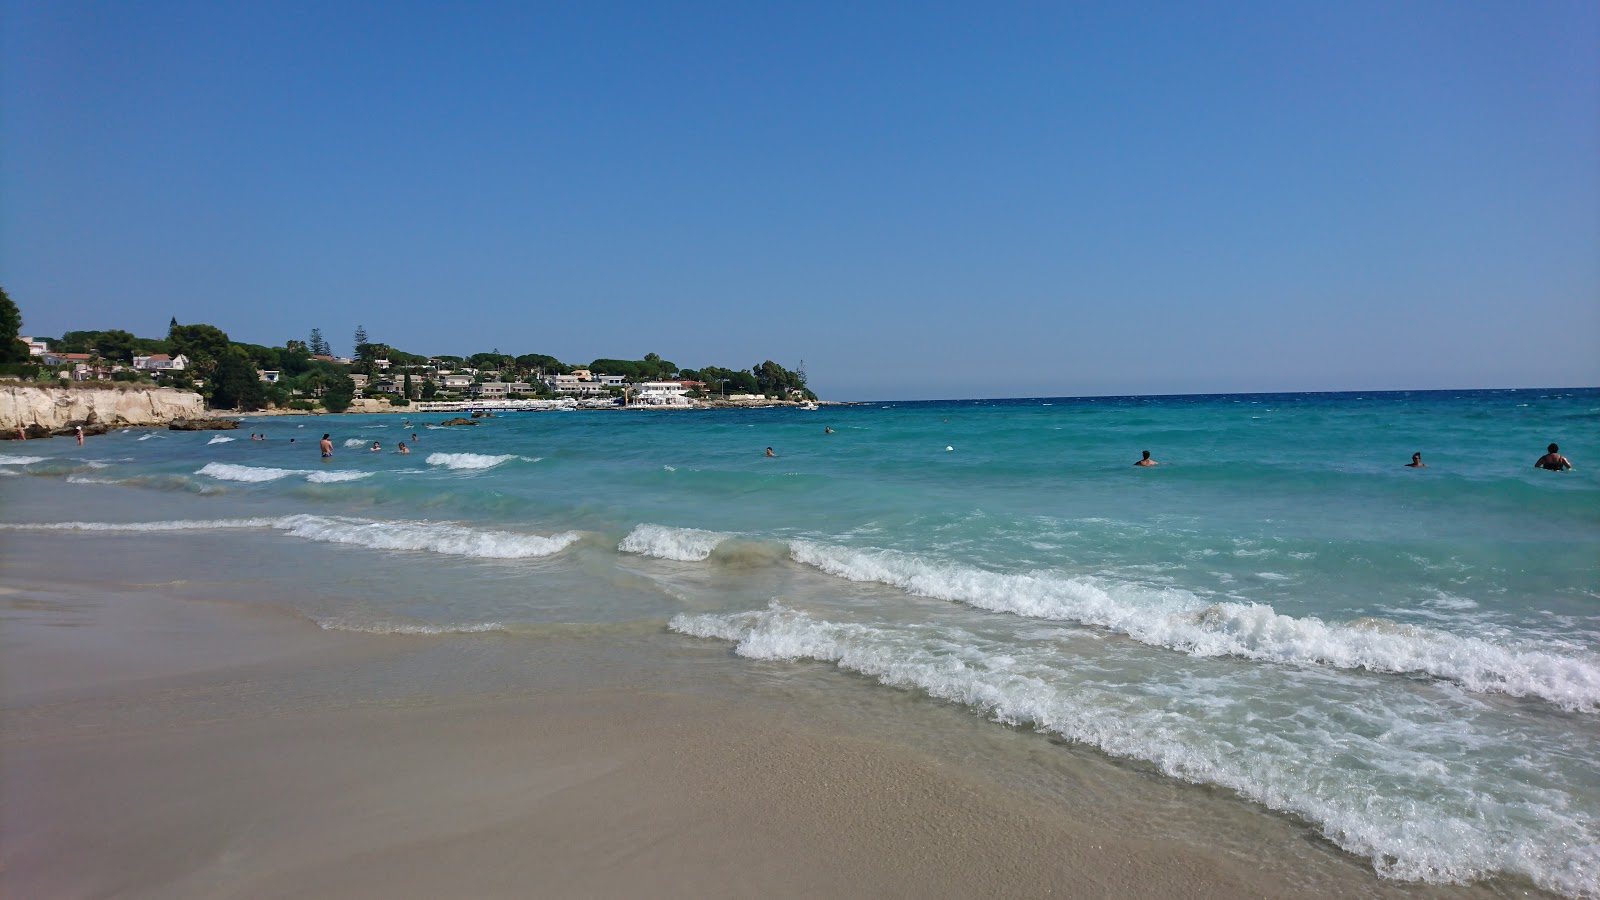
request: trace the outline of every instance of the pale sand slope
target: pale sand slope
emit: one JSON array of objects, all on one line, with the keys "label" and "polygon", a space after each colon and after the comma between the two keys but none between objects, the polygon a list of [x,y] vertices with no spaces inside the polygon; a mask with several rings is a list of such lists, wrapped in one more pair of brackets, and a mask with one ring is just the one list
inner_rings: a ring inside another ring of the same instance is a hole
[{"label": "pale sand slope", "polygon": [[427,657],[448,641],[464,648],[449,659],[459,683],[505,684],[493,667],[509,664],[502,639],[385,637],[325,632],[287,612],[134,593],[98,600],[90,593],[28,587],[0,595],[4,730],[0,745],[0,895],[8,898],[119,897],[1004,897],[1216,897],[1423,894],[1431,891],[1361,879],[1292,883],[1170,839],[1128,839],[908,748],[774,722],[757,708],[658,690],[561,689],[562,649],[549,653],[550,690],[507,689],[460,696],[426,690]]}]

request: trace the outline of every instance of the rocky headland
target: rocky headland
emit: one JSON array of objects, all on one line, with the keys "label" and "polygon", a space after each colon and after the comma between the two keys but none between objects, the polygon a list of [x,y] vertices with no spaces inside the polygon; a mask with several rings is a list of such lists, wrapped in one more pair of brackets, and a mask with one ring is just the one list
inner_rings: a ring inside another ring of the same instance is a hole
[{"label": "rocky headland", "polygon": [[79,424],[88,429],[143,426],[164,426],[176,420],[203,419],[207,416],[204,400],[199,393],[170,389],[153,389],[138,387],[72,388],[0,383],[0,439],[17,439],[20,430],[30,438],[72,433]]}]

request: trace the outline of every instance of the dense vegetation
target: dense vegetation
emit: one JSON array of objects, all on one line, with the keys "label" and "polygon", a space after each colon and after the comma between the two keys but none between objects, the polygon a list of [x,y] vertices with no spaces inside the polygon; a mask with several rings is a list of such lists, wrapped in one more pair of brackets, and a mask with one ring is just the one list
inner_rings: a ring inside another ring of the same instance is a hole
[{"label": "dense vegetation", "polygon": [[[769,360],[745,370],[712,366],[686,370],[652,352],[640,360],[602,358],[576,366],[544,354],[511,355],[497,349],[464,357],[415,355],[371,339],[362,326],[353,335],[354,356],[347,360],[336,359],[319,327],[311,329],[307,340],[290,339],[280,348],[234,341],[224,331],[210,324],[181,324],[173,317],[165,338],[143,338],[122,330],[69,331],[58,338],[43,337],[52,353],[88,353],[108,365],[131,366],[135,357],[162,354],[188,357],[186,370],[159,374],[159,384],[202,390],[212,407],[255,411],[269,404],[302,406],[306,398],[316,398],[328,411],[341,412],[349,407],[357,389],[352,375],[368,376],[370,391],[386,387],[394,403],[452,397],[433,376],[437,370],[475,370],[474,382],[497,380],[530,385],[527,393],[509,396],[554,396],[544,379],[585,368],[595,375],[617,375],[629,382],[684,380],[704,382],[706,395],[756,394],[782,398],[794,391],[812,400],[803,369],[791,371]],[[29,358],[27,346],[17,339],[22,326],[20,311],[0,287],[0,372],[34,379],[66,378],[71,368],[50,369]],[[129,370],[111,374],[117,381],[152,381],[151,374]],[[279,372],[276,384],[261,381],[260,371]]]}]

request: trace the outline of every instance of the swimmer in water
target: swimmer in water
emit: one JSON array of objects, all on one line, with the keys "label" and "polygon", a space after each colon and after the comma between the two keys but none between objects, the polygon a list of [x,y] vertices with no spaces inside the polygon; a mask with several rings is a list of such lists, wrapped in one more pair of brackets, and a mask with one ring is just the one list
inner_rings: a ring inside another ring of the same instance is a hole
[{"label": "swimmer in water", "polygon": [[774,452],[773,448],[769,446],[765,451],[765,456],[769,458],[777,458],[777,454]]},{"label": "swimmer in water", "polygon": [[400,441],[398,445],[398,453],[403,454],[408,454],[411,452],[407,445],[404,441]]},{"label": "swimmer in water", "polygon": [[825,434],[832,434],[836,431],[830,427],[825,426]]},{"label": "swimmer in water", "polygon": [[1553,471],[1563,471],[1572,469],[1573,467],[1569,460],[1559,452],[1559,446],[1555,443],[1550,443],[1547,449],[1547,454],[1542,457],[1533,465],[1537,468]]},{"label": "swimmer in water", "polygon": [[1132,465],[1139,467],[1151,467],[1159,465],[1158,462],[1150,458],[1150,451],[1146,450],[1142,452],[1142,459]]},{"label": "swimmer in water", "polygon": [[370,452],[381,452],[381,446],[380,442],[375,440],[372,444],[370,448]]},{"label": "swimmer in water", "polygon": [[1420,452],[1413,454],[1411,462],[1405,465],[1407,467],[1418,468],[1423,467],[1427,467],[1427,464],[1422,461]]}]

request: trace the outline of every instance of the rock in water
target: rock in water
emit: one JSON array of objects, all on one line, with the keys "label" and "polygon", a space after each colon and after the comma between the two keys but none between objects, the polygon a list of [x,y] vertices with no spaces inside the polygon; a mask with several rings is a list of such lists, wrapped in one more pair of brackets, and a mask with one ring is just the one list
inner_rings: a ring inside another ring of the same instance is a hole
[{"label": "rock in water", "polygon": [[200,419],[181,419],[175,420],[169,424],[169,430],[180,431],[225,430],[237,429],[240,423],[236,420],[211,418],[202,418]]}]

